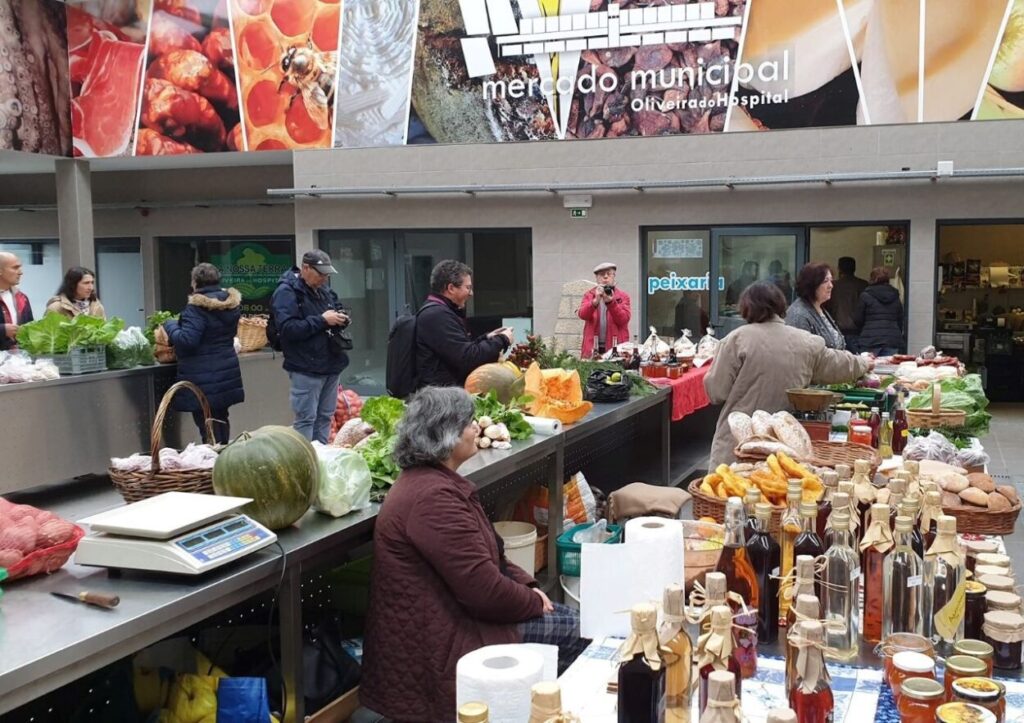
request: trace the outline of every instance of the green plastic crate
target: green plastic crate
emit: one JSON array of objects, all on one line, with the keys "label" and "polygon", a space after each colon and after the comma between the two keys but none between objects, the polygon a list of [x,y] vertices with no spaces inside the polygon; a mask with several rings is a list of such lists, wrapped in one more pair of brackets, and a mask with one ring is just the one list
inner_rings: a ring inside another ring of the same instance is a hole
[{"label": "green plastic crate", "polygon": [[[580,576],[582,544],[573,542],[572,537],[576,532],[591,527],[594,522],[575,526],[561,534],[556,540],[558,570],[560,574],[568,576]],[[620,543],[622,538],[622,527],[608,523],[607,528],[613,534],[604,544]]]}]

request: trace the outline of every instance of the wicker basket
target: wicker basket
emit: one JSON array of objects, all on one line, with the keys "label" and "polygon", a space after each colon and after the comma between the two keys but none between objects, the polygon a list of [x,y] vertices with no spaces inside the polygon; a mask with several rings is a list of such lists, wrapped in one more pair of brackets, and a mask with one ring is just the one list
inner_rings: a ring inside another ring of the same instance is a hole
[{"label": "wicker basket", "polygon": [[[704,517],[710,517],[720,524],[724,524],[724,514],[726,499],[710,495],[699,489],[703,479],[697,478],[689,484],[688,489],[693,499],[693,516],[695,520]],[[769,531],[772,536],[778,538],[781,530],[781,518],[785,511],[785,507],[773,507],[772,515],[769,526]]]},{"label": "wicker basket", "polygon": [[943,427],[953,428],[962,427],[966,420],[966,411],[941,410],[941,385],[938,381],[932,385],[933,392],[931,409],[906,410],[908,425],[912,428],[924,428],[929,429]]},{"label": "wicker basket", "polygon": [[1021,509],[1021,503],[1019,502],[1008,510],[1002,511],[993,511],[976,507],[961,506],[949,507],[943,507],[943,513],[957,518],[957,533],[969,533],[987,535],[1009,535],[1014,533],[1017,518]]},{"label": "wicker basket", "polygon": [[147,471],[137,471],[127,472],[109,468],[108,473],[114,486],[128,504],[167,492],[174,491],[213,494],[213,478],[212,469],[177,470],[169,471],[160,469],[159,453],[162,443],[162,427],[171,402],[175,394],[182,389],[188,389],[198,398],[205,422],[207,444],[214,444],[213,421],[207,399],[198,387],[187,381],[180,381],[171,386],[165,394],[156,413],[151,432],[151,469]]},{"label": "wicker basket", "polygon": [[49,574],[59,569],[67,562],[85,533],[81,527],[74,525],[74,530],[71,538],[62,543],[47,548],[36,550],[23,557],[20,561],[7,570],[8,574],[8,581],[20,578],[32,576],[43,573]]},{"label": "wicker basket", "polygon": [[267,329],[268,315],[249,315],[240,317],[237,334],[241,347],[241,353],[263,350],[268,344]]},{"label": "wicker basket", "polygon": [[[812,455],[811,459],[797,461],[809,463],[815,466],[833,468],[839,464],[846,464],[852,467],[854,462],[861,459],[868,459],[871,463],[871,476],[875,474],[882,461],[878,451],[870,446],[848,442],[835,442],[819,440],[812,440]],[[764,461],[768,455],[741,453],[738,448],[733,453],[739,461],[748,462]]]},{"label": "wicker basket", "polygon": [[806,413],[817,413],[824,412],[831,404],[838,403],[843,399],[843,395],[823,389],[787,389],[786,393],[789,401],[796,411]]}]

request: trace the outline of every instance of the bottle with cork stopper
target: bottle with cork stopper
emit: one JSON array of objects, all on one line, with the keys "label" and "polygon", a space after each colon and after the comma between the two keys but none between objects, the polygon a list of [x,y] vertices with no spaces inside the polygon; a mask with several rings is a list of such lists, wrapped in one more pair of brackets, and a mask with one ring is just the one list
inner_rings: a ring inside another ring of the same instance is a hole
[{"label": "bottle with cork stopper", "polygon": [[805,621],[796,626],[793,643],[798,649],[795,680],[789,699],[790,707],[796,712],[800,723],[831,723],[833,719],[834,700],[829,676],[822,652],[824,636],[823,626],[817,621]]},{"label": "bottle with cork stopper", "polygon": [[736,694],[738,698],[741,694],[740,682],[741,678],[741,669],[735,653],[735,641],[733,631],[733,611],[726,605],[718,605],[712,609],[711,631],[699,639],[696,653],[699,682],[699,709],[702,714],[706,710],[709,698],[709,676],[716,671],[728,671],[734,675]]},{"label": "bottle with cork stopper", "polygon": [[561,695],[559,683],[548,681],[543,681],[533,685],[531,689],[531,709],[529,723],[545,723],[551,719],[561,716]]},{"label": "bottle with cork stopper", "polygon": [[740,723],[742,716],[740,704],[736,696],[737,679],[733,673],[726,671],[714,671],[708,677],[708,703],[701,716],[700,723]]},{"label": "bottle with cork stopper", "polygon": [[[812,620],[818,620],[821,615],[821,608],[819,600],[815,595],[800,595],[794,603],[795,621],[790,630],[795,630],[797,623]],[[787,700],[795,682],[798,651],[796,647],[791,644],[787,633],[785,652],[786,656],[785,665],[785,680]]]},{"label": "bottle with cork stopper", "polygon": [[458,723],[488,723],[489,719],[489,710],[487,705],[481,702],[468,702],[459,707],[457,716],[458,718]]},{"label": "bottle with cork stopper", "polygon": [[881,642],[883,635],[883,611],[886,587],[884,573],[885,560],[893,548],[895,543],[890,526],[890,511],[887,504],[876,504],[871,507],[871,524],[866,531],[860,545],[862,557],[861,563],[864,579],[864,601],[863,605],[864,617],[862,635],[867,641],[875,643]]},{"label": "bottle with cork stopper", "polygon": [[966,563],[957,538],[957,520],[953,516],[941,515],[937,523],[937,535],[932,545],[926,552],[924,560],[923,629],[922,634],[941,646],[950,646],[964,637],[964,615],[966,600]]},{"label": "bottle with cork stopper", "polygon": [[685,588],[677,583],[665,587],[663,603],[663,622],[659,634],[660,644],[672,654],[666,656],[666,692],[665,717],[666,723],[689,723],[690,719],[692,674],[693,668],[693,648],[691,639],[686,630],[685,603]]},{"label": "bottle with cork stopper", "polygon": [[[790,602],[795,601],[801,595],[813,595],[820,601],[819,592],[820,586],[815,584],[815,557],[808,555],[799,555],[796,560],[796,564],[793,583],[790,589]],[[797,620],[796,610],[791,605],[787,617],[787,625],[792,626]]]},{"label": "bottle with cork stopper", "polygon": [[818,512],[816,520],[816,531],[820,539],[824,539],[826,530],[827,522],[832,511],[833,499],[838,490],[839,481],[838,476],[834,471],[827,471],[822,474],[824,489],[822,497],[818,504]]},{"label": "bottle with cork stopper", "polygon": [[666,700],[666,670],[657,634],[657,610],[653,604],[641,603],[633,606],[631,610],[631,634],[620,650],[619,661],[617,697],[618,723],[645,723],[664,720]]}]

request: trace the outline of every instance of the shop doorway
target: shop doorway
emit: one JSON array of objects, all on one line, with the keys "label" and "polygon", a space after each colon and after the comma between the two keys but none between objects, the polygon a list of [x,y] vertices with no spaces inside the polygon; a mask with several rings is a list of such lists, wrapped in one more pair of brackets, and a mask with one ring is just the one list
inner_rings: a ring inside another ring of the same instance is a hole
[{"label": "shop doorway", "polygon": [[115,239],[117,238],[95,239],[97,283],[97,292],[104,306],[108,318],[117,317],[124,319],[126,327],[135,326],[145,328],[145,316],[143,286],[143,269],[139,238]]},{"label": "shop doorway", "polygon": [[474,296],[466,307],[471,332],[479,334],[504,325],[515,327],[517,341],[532,331],[532,243],[529,229],[485,229],[481,230],[342,230],[321,232],[319,244],[331,257],[339,273],[331,279],[332,286],[352,312],[353,321],[350,329],[354,343],[349,366],[342,376],[342,384],[362,394],[383,394],[388,333],[395,318],[404,311],[417,309],[428,295],[431,269],[442,259],[459,259],[474,269]]}]

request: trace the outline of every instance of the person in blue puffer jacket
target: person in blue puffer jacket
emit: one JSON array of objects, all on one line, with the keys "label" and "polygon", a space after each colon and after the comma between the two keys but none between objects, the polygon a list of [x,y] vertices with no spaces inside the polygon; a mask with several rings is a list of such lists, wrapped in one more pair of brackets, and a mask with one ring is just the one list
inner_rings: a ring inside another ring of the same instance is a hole
[{"label": "person in blue puffer jacket", "polygon": [[[241,312],[241,293],[234,288],[224,289],[220,286],[221,274],[213,264],[200,263],[191,272],[192,292],[179,320],[165,321],[164,328],[175,351],[178,365],[178,381],[187,380],[199,387],[208,399],[214,424],[214,438],[217,443],[226,444],[230,438],[229,407],[244,401],[245,396],[238,357],[234,344]],[[178,411],[191,412],[204,442],[206,437],[203,415],[198,401],[194,395],[183,391],[174,397],[173,408]]]}]

